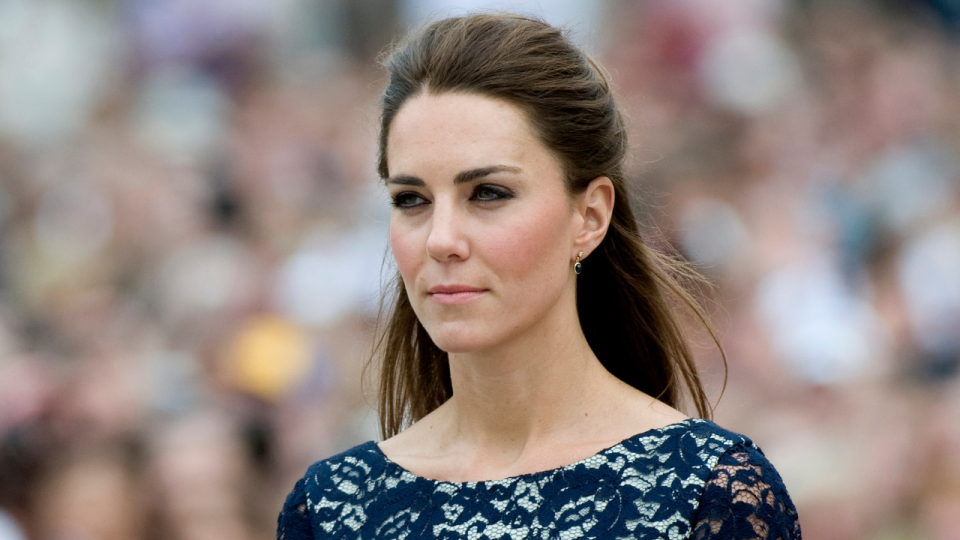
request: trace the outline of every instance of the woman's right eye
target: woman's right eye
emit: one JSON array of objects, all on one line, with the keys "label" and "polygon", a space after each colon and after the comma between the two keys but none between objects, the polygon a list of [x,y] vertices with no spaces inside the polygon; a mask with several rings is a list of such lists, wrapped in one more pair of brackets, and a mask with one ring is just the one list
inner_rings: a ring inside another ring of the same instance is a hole
[{"label": "woman's right eye", "polygon": [[392,197],[392,203],[393,207],[401,209],[410,209],[427,203],[426,199],[414,192],[402,192]]}]

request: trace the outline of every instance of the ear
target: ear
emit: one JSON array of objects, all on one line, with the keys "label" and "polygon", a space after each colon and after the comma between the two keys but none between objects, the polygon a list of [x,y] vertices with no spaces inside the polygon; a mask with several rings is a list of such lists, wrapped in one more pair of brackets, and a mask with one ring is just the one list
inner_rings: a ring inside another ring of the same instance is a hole
[{"label": "ear", "polygon": [[579,198],[577,206],[581,226],[577,232],[574,241],[574,250],[571,256],[571,260],[575,259],[578,252],[582,251],[585,259],[601,243],[605,236],[611,219],[615,200],[615,190],[611,180],[606,175],[593,179],[584,192]]}]

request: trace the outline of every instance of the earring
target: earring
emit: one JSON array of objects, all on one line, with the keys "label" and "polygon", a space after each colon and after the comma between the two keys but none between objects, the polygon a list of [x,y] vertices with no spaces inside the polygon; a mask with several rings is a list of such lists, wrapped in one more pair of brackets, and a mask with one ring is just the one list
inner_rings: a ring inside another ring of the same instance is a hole
[{"label": "earring", "polygon": [[581,259],[583,255],[582,251],[577,254],[574,266],[575,273],[579,275],[580,274],[582,273],[582,266]]}]

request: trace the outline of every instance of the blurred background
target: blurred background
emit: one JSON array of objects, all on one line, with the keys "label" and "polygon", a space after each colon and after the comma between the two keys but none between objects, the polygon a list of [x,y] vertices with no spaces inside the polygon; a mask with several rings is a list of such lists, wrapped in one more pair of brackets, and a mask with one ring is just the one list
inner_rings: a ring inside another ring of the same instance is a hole
[{"label": "blurred background", "polygon": [[[718,423],[751,436],[780,470],[799,510],[807,539],[960,539],[960,0],[547,0],[506,3],[423,0],[0,0],[0,539],[195,540],[272,538],[283,499],[310,463],[377,436],[376,423],[361,382],[383,277],[392,274],[387,246],[388,202],[375,174],[376,100],[385,78],[375,59],[389,42],[424,19],[490,6],[536,14],[565,27],[610,70],[629,118],[633,149],[629,173],[649,238],[684,254],[718,286],[707,299],[727,352],[730,379],[715,414]],[[719,355],[701,338],[696,349],[712,401],[719,398],[724,376]]]}]

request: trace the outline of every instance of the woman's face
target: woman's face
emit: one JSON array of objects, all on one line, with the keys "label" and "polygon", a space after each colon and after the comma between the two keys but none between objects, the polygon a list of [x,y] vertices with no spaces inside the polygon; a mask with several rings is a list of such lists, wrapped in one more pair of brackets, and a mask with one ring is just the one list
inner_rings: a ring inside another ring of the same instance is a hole
[{"label": "woman's face", "polygon": [[390,226],[392,250],[415,313],[437,346],[448,352],[470,352],[494,347],[531,331],[543,328],[543,321],[555,320],[560,309],[575,309],[575,275],[571,266],[577,250],[575,239],[584,222],[567,193],[560,164],[538,140],[521,111],[507,102],[471,94],[449,93],[438,95],[424,93],[407,101],[392,121],[386,152],[390,175],[386,182],[394,205]]}]

